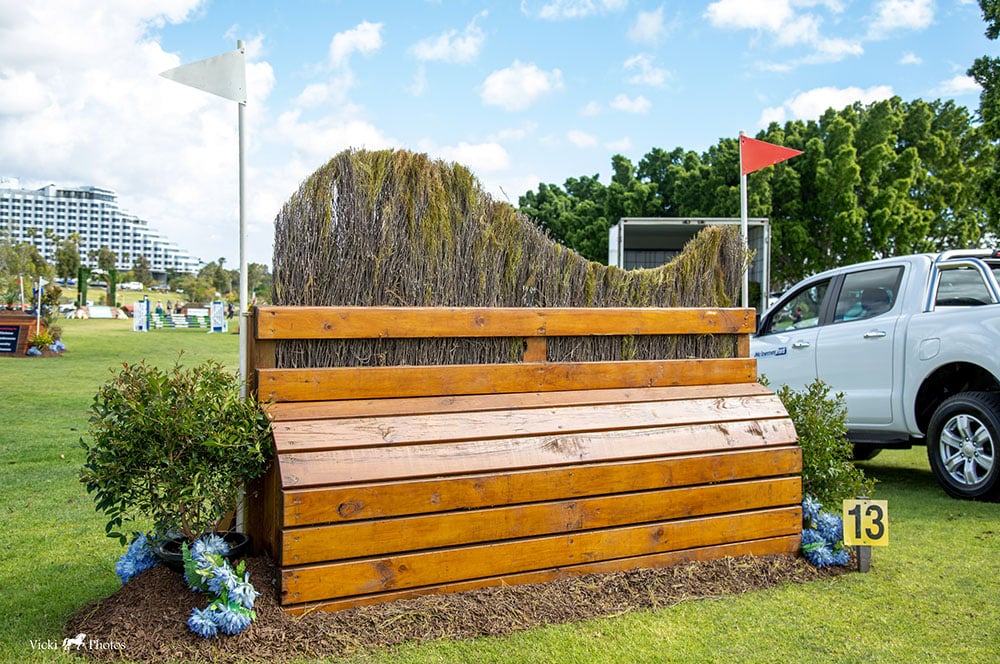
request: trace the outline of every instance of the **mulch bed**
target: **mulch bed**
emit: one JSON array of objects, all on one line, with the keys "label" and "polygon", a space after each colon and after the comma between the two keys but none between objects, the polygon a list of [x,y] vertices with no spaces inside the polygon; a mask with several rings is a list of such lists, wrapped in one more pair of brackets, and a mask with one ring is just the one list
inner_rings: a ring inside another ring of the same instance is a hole
[{"label": "mulch bed", "polygon": [[279,662],[294,658],[346,656],[415,640],[499,636],[546,624],[555,624],[666,606],[687,600],[745,593],[786,583],[808,582],[849,572],[851,567],[818,570],[796,556],[738,557],[671,567],[575,577],[539,584],[495,587],[444,595],[434,595],[335,612],[314,612],[301,617],[285,615],[278,606],[275,591],[267,592],[268,580],[273,587],[276,569],[268,558],[247,558],[251,579],[262,593],[256,603],[257,620],[241,635],[203,639],[189,631],[185,623],[193,607],[207,606],[207,597],[189,590],[180,574],[160,565],[138,576],[109,597],[77,612],[63,628],[67,639],[85,633],[87,643],[119,644],[120,649],[84,647],[78,653],[97,659],[125,658],[137,662]]}]

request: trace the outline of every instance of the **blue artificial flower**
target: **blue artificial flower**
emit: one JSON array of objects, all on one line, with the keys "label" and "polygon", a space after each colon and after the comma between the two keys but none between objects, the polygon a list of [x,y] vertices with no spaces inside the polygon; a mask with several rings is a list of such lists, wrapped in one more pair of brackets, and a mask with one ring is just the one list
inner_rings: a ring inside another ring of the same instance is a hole
[{"label": "blue artificial flower", "polygon": [[135,576],[157,565],[159,561],[148,538],[145,534],[137,534],[129,546],[125,554],[120,557],[115,567],[116,573],[123,585]]},{"label": "blue artificial flower", "polygon": [[803,556],[813,565],[819,568],[823,568],[834,564],[832,551],[830,546],[817,529],[807,528],[802,531],[801,539]]},{"label": "blue artificial flower", "polygon": [[136,575],[136,569],[133,559],[126,554],[123,554],[119,559],[115,565],[115,572],[123,586]]},{"label": "blue artificial flower", "polygon": [[192,558],[201,566],[216,564],[212,561],[208,560],[207,556],[217,556],[222,557],[229,553],[230,548],[228,543],[221,537],[215,534],[207,534],[193,543],[191,550]]},{"label": "blue artificial flower", "polygon": [[249,581],[249,572],[246,572],[242,581],[235,577],[233,584],[227,586],[229,600],[247,609],[252,609],[255,600],[260,594]]},{"label": "blue artificial flower", "polygon": [[191,630],[203,637],[215,636],[220,632],[229,635],[235,635],[245,630],[255,617],[252,607],[258,594],[249,580],[249,575],[241,564],[242,580],[224,557],[230,550],[228,543],[217,535],[207,535],[196,541],[191,548],[187,566],[195,578],[188,578],[188,569],[185,575],[192,590],[207,592],[213,596],[211,604],[204,610],[195,610],[187,621]]},{"label": "blue artificial flower", "polygon": [[850,562],[850,553],[847,548],[842,547],[832,552],[832,565],[841,566],[847,566]]},{"label": "blue artificial flower", "polygon": [[825,541],[832,546],[836,546],[842,543],[843,537],[843,525],[842,516],[825,511],[820,513],[815,521],[815,527],[820,533]]},{"label": "blue artificial flower", "polygon": [[814,497],[810,495],[806,495],[802,502],[803,520],[807,527],[811,527],[815,524],[822,509],[822,504]]},{"label": "blue artificial flower", "polygon": [[239,583],[239,579],[226,561],[223,565],[211,567],[212,574],[208,579],[208,587],[211,592],[217,595],[221,595],[224,590],[227,590],[235,584]]},{"label": "blue artificial flower", "polygon": [[241,607],[230,604],[221,605],[221,609],[215,612],[216,623],[219,630],[228,635],[233,635],[238,634],[248,628],[252,620],[252,616],[249,611]]},{"label": "blue artificial flower", "polygon": [[210,607],[203,609],[194,608],[187,622],[189,629],[200,636],[207,638],[213,637],[217,635],[219,627],[216,621],[219,614]]}]

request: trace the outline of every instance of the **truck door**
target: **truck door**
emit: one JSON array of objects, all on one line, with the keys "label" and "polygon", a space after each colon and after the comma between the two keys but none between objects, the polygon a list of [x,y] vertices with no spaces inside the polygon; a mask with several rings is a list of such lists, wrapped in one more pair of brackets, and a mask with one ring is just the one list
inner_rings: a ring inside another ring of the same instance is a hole
[{"label": "truck door", "polygon": [[767,379],[773,390],[787,384],[792,390],[801,390],[816,379],[816,345],[825,298],[829,289],[830,279],[809,283],[785,296],[779,304],[762,319],[758,334],[751,340],[751,356],[757,360],[757,373]]},{"label": "truck door", "polygon": [[844,274],[838,293],[832,319],[819,329],[816,345],[817,375],[832,388],[831,393],[844,392],[846,399],[848,426],[890,424],[893,418],[892,401],[895,329],[900,316],[899,287],[903,272],[903,266],[893,266]]}]

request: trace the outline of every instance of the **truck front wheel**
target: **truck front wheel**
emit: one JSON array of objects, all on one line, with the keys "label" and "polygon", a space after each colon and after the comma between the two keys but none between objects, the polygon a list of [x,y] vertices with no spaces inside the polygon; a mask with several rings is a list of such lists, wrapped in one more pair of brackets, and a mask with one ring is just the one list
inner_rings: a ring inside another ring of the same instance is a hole
[{"label": "truck front wheel", "polygon": [[927,452],[932,471],[946,493],[956,498],[994,500],[1000,497],[1000,470],[996,458],[996,450],[1000,437],[1000,395],[988,392],[966,392],[947,398],[936,410],[929,424],[927,436]]}]

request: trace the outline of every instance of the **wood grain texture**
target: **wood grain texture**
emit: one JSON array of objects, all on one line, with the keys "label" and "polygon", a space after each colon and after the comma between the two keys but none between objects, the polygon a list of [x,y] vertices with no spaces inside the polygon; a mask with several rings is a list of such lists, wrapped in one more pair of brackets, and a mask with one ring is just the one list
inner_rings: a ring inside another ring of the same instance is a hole
[{"label": "wood grain texture", "polygon": [[257,380],[260,400],[278,402],[506,393],[526,393],[571,390],[675,386],[756,382],[756,361],[745,358],[559,363],[377,367],[342,367],[295,369],[257,369]]},{"label": "wood grain texture", "polygon": [[535,337],[542,336],[698,334],[751,334],[755,327],[755,310],[739,308],[469,308],[429,307],[259,307],[257,336],[262,339],[409,338],[466,337]]},{"label": "wood grain texture", "polygon": [[599,405],[618,403],[632,403],[656,401],[673,401],[689,399],[747,397],[769,395],[773,393],[758,382],[742,382],[729,384],[658,387],[592,389],[568,391],[537,392],[520,394],[450,395],[431,397],[404,397],[388,399],[354,399],[331,401],[288,402],[271,404],[268,409],[268,415],[274,423],[289,421],[409,414],[490,412],[507,410],[528,404],[532,407]]},{"label": "wood grain texture", "polygon": [[741,420],[782,418],[787,413],[776,395],[761,395],[752,397],[690,399],[685,401],[623,403],[580,406],[523,407],[502,411],[366,417],[332,420],[281,421],[272,423],[278,453],[450,441],[479,440],[517,436],[564,435],[572,433],[699,424]]},{"label": "wood grain texture", "polygon": [[783,447],[719,452],[708,458],[700,454],[522,470],[499,468],[491,472],[443,478],[403,478],[398,481],[284,490],[282,522],[288,527],[384,518],[565,499],[750,479],[758,477],[777,477],[801,474],[801,447],[791,444]]},{"label": "wood grain texture", "polygon": [[426,586],[422,588],[352,596],[344,599],[288,605],[282,608],[287,614],[298,615],[318,610],[327,611],[337,611],[357,606],[362,606],[416,597],[421,595],[460,592],[478,588],[533,583],[543,583],[580,575],[610,573],[642,568],[662,568],[690,562],[713,560],[729,557],[745,556],[793,555],[800,549],[800,539],[798,534],[780,537],[752,540],[613,560],[579,564],[509,575],[488,577],[467,581]]},{"label": "wood grain texture", "polygon": [[412,477],[424,477],[481,472],[499,468],[510,469],[563,465],[690,453],[696,451],[717,451],[790,444],[797,440],[793,425],[786,419],[733,422],[607,432],[588,432],[560,435],[489,440],[474,440],[445,444],[429,444],[336,450],[279,455],[278,462],[283,488],[379,481]]},{"label": "wood grain texture", "polygon": [[747,513],[696,518],[666,523],[656,523],[512,541],[290,568],[284,567],[281,576],[281,590],[284,603],[298,603],[403,589],[539,570],[555,567],[718,545],[736,541],[786,536],[799,532],[801,528],[801,508],[797,506]]},{"label": "wood grain texture", "polygon": [[801,479],[791,477],[693,487],[666,489],[475,510],[292,529],[284,533],[281,560],[285,566],[430,549],[613,527],[637,523],[669,521],[675,519],[799,504],[801,497]]}]

